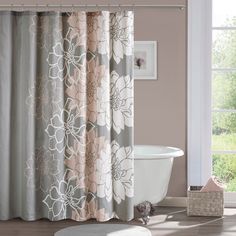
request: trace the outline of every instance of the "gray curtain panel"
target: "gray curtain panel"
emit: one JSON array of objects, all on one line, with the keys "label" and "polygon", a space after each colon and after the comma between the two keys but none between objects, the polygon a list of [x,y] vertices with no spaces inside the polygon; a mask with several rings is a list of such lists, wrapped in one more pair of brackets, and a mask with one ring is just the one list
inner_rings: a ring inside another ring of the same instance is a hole
[{"label": "gray curtain panel", "polygon": [[133,217],[133,73],[133,14],[130,10],[111,13],[107,11],[62,13],[58,12],[0,12],[0,219],[4,220],[16,217],[20,217],[26,220],[34,220],[40,218],[47,218],[51,220],[59,220],[67,218],[82,221],[92,218],[102,222],[114,217],[130,221]]}]

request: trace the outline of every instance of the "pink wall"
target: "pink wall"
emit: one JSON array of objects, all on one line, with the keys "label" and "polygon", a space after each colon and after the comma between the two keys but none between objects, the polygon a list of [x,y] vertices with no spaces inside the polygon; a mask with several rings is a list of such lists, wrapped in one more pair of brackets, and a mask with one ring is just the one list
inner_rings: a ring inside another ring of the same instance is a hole
[{"label": "pink wall", "polygon": [[[179,147],[186,151],[186,133],[187,129],[186,114],[186,88],[187,84],[186,73],[186,50],[187,45],[186,32],[186,27],[187,21],[186,10],[170,9],[144,8],[135,10],[135,40],[156,40],[158,43],[158,80],[154,81],[135,81],[135,144],[159,144]],[[143,0],[96,1],[94,0],[62,0],[58,1],[54,0],[41,1],[21,0],[11,0],[10,3],[21,4],[55,4],[123,4],[181,4],[186,4],[186,0],[151,0],[147,1]],[[168,193],[169,196],[186,196],[186,184],[187,180],[186,173],[186,156],[175,160]],[[0,4],[9,4],[9,0],[0,0]]]},{"label": "pink wall", "polygon": [[[156,40],[158,43],[158,81],[135,81],[135,143],[142,144],[159,144],[180,147],[186,152],[186,134],[187,130],[186,125],[186,88],[187,84],[186,77],[186,47],[187,43],[186,34],[186,10],[170,9],[140,9],[135,12],[135,40]],[[186,173],[186,156],[175,160],[168,193],[169,196],[185,196],[187,180]],[[176,1],[172,0],[173,4],[181,3],[185,4],[185,1]]]}]

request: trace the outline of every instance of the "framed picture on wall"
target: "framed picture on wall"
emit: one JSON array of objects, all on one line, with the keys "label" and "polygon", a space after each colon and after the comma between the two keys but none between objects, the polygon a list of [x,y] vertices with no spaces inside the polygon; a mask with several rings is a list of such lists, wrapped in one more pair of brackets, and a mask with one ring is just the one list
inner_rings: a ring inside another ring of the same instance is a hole
[{"label": "framed picture on wall", "polygon": [[134,46],[134,79],[139,80],[156,80],[157,78],[157,42],[155,41],[135,41]]}]

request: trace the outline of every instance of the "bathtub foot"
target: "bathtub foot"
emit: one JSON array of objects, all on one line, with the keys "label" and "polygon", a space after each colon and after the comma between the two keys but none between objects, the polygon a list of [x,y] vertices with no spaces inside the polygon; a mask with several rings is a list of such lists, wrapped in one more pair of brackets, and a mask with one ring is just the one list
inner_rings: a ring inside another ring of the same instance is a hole
[{"label": "bathtub foot", "polygon": [[149,223],[150,217],[151,216],[145,216],[143,217],[142,218],[142,219],[145,225],[147,225],[148,221]]},{"label": "bathtub foot", "polygon": [[145,225],[147,225],[147,223],[148,223],[150,219],[150,215],[152,215],[154,211],[154,209],[152,205],[149,201],[145,201],[141,203],[136,206],[137,211],[141,214],[141,217]]}]

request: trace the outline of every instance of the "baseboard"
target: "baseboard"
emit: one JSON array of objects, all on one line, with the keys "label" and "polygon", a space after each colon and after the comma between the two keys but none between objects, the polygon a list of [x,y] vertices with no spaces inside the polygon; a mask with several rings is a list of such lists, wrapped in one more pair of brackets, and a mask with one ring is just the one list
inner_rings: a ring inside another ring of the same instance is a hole
[{"label": "baseboard", "polygon": [[187,197],[167,197],[159,203],[156,205],[161,206],[177,207],[186,207],[187,205]]},{"label": "baseboard", "polygon": [[226,208],[236,208],[236,196],[235,192],[231,193],[233,192],[225,192],[224,195],[224,204]]},{"label": "baseboard", "polygon": [[[177,207],[187,207],[187,197],[166,197],[166,198],[156,205],[159,206]],[[225,195],[225,201],[224,206],[227,208],[236,208],[236,202],[232,200],[231,196]]]},{"label": "baseboard", "polygon": [[225,208],[236,208],[236,202],[225,202],[224,205]]}]

